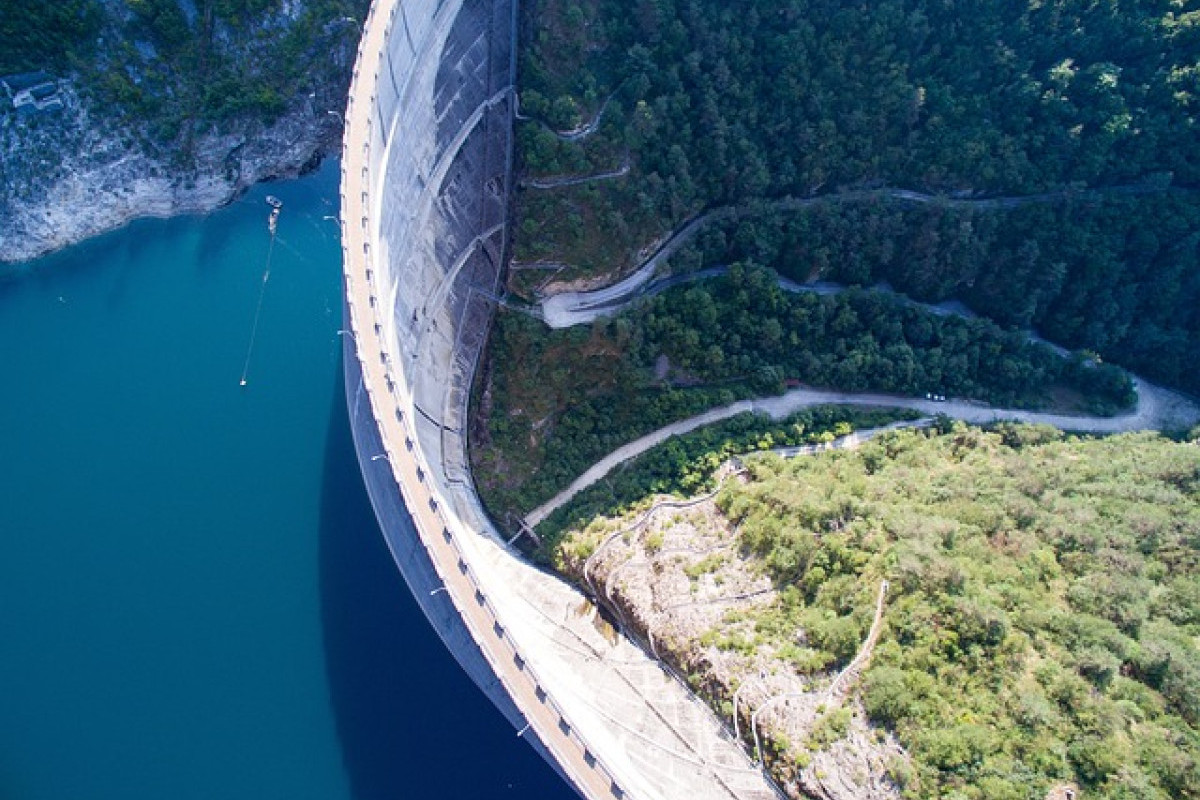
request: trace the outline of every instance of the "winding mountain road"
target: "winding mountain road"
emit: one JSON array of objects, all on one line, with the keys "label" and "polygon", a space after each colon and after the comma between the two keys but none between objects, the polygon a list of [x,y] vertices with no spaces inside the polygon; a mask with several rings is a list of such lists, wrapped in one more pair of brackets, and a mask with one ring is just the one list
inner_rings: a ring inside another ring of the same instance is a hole
[{"label": "winding mountain road", "polygon": [[[827,404],[908,408],[930,415],[943,415],[978,424],[1006,420],[1049,425],[1078,432],[1111,433],[1148,429],[1188,428],[1200,422],[1200,406],[1182,395],[1132,376],[1139,402],[1132,413],[1106,418],[996,408],[968,401],[935,401],[896,395],[797,389],[780,396],[742,401],[675,422],[623,446],[601,459],[553,498],[530,512],[524,522],[532,529],[578,493],[598,481],[619,465],[670,438],[747,411],[765,413],[777,420],[808,406]],[[551,328],[567,328],[617,313],[635,301],[691,281],[723,274],[728,268],[719,267],[654,280],[657,270],[702,228],[710,223],[763,211],[763,207],[725,206],[699,215],[683,225],[646,260],[640,268],[616,284],[592,291],[561,293],[544,299],[541,305],[542,317]],[[1065,190],[1026,196],[974,199],[945,197],[897,188],[855,191],[813,198],[785,198],[769,205],[769,210],[793,210],[830,202],[855,202],[877,199],[985,210],[1010,209],[1029,204],[1059,202],[1068,199],[1093,199],[1112,194],[1141,194],[1167,191],[1169,187],[1129,185],[1089,190]],[[784,291],[835,294],[846,288],[832,283],[800,284],[781,278],[779,284]],[[904,298],[907,302],[936,314],[974,315],[958,304],[929,305]],[[1027,331],[1027,336],[1065,356],[1070,352]]]},{"label": "winding mountain road", "polygon": [[943,415],[976,424],[1006,420],[1035,424],[1046,424],[1066,430],[1089,433],[1115,433],[1139,430],[1188,428],[1200,422],[1200,407],[1183,396],[1135,377],[1133,381],[1138,397],[1137,407],[1132,413],[1111,417],[1093,417],[997,408],[973,402],[953,400],[942,402],[906,396],[872,393],[852,393],[801,388],[776,396],[739,401],[665,426],[618,448],[597,462],[557,495],[525,516],[525,525],[534,528],[576,495],[601,479],[618,466],[670,438],[743,413],[764,413],[777,421],[807,407],[822,405],[846,405],[913,409],[929,416]]},{"label": "winding mountain road", "polygon": [[956,198],[897,188],[857,190],[806,198],[787,197],[763,204],[721,207],[699,214],[683,224],[648,258],[624,280],[605,288],[589,292],[564,292],[545,298],[541,304],[543,317],[549,326],[557,329],[591,322],[598,317],[612,315],[643,294],[638,290],[650,285],[657,270],[702,229],[712,223],[775,211],[795,211],[822,204],[861,202],[879,200],[985,211],[1009,210],[1026,205],[1060,202],[1070,199],[1094,200],[1113,195],[1152,194],[1171,190],[1172,188],[1141,184],[1131,184],[1100,189],[1064,190],[1033,195],[984,198]]}]

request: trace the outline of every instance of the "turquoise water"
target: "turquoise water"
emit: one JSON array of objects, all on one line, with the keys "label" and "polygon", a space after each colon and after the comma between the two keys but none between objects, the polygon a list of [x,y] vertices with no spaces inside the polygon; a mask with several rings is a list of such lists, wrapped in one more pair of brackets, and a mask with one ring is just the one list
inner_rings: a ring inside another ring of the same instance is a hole
[{"label": "turquoise water", "polygon": [[[336,166],[331,164],[306,178],[254,190],[233,205],[206,217],[143,222],[5,274],[0,281],[0,663],[0,799],[11,800],[265,799],[567,797],[567,790],[460,673],[419,615],[382,545],[353,457],[341,392],[339,251],[336,221]],[[266,192],[285,201],[246,388],[238,387],[269,244]]]}]

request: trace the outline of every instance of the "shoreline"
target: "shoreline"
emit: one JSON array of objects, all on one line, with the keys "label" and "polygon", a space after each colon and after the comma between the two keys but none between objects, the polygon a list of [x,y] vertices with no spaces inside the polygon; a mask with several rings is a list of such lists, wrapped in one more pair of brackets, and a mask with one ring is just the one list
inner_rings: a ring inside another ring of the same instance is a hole
[{"label": "shoreline", "polygon": [[[99,130],[76,99],[72,104],[75,118],[62,121],[85,139],[69,154],[64,153],[58,174],[42,178],[22,190],[10,187],[0,196],[0,274],[26,269],[34,261],[90,239],[118,230],[136,220],[210,213],[239,199],[250,187],[267,181],[297,178],[312,173],[327,157],[337,154],[341,135],[341,121],[308,104],[286,113],[269,126],[258,128],[250,122],[243,130],[227,134],[212,133],[197,140],[193,162],[184,168],[172,165],[136,145],[126,146],[122,139],[130,133],[124,129]],[[34,134],[30,134],[29,148],[35,147]]]}]

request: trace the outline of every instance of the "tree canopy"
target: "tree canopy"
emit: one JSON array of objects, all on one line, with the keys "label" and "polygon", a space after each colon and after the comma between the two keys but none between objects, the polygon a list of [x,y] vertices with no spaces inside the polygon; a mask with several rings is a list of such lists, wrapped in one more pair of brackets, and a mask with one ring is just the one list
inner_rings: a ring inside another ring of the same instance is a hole
[{"label": "tree canopy", "polygon": [[737,264],[724,276],[673,288],[612,318],[558,332],[519,312],[501,311],[492,334],[480,395],[476,398],[472,456],[475,479],[485,502],[499,520],[522,515],[557,493],[600,458],[628,442],[672,422],[748,397],[780,393],[790,384],[913,395],[939,394],[978,400],[1002,407],[1056,407],[1075,412],[1112,413],[1135,400],[1129,376],[1117,368],[1076,357],[1067,359],[1018,332],[1004,330],[984,319],[937,314],[878,291],[853,291],[831,296],[783,291],[773,270],[750,264]]},{"label": "tree canopy", "polygon": [[[518,163],[525,176],[609,174],[622,162],[630,165],[625,176],[549,189],[527,188],[519,193],[514,237],[516,262],[566,263],[563,279],[625,272],[667,235],[707,209],[749,206],[786,197],[827,197],[884,186],[923,191],[957,201],[1063,192],[1061,199],[1022,206],[896,208],[885,203],[835,202],[793,214],[779,270],[785,274],[861,282],[887,280],[920,297],[960,299],[1006,323],[1032,324],[1063,345],[1089,348],[1162,381],[1198,390],[1192,364],[1200,353],[1200,281],[1199,128],[1196,121],[1200,28],[1188,4],[988,0],[967,5],[927,0],[887,0],[859,5],[808,0],[762,3],[751,0],[535,0],[522,5],[524,39],[518,80],[524,114],[518,133]],[[726,264],[743,257],[738,245],[771,234],[746,215],[707,242],[707,262]],[[545,274],[515,270],[509,286],[528,295]],[[598,122],[591,136],[565,138],[554,133]]]},{"label": "tree canopy", "polygon": [[[773,602],[726,619],[694,644],[772,653],[800,675],[829,676],[852,659],[871,624],[879,582],[889,581],[881,638],[856,692],[873,722],[894,732],[910,757],[892,770],[906,798],[1041,799],[1052,785],[1075,781],[1088,798],[1158,800],[1200,799],[1200,445],[1200,439],[1177,443],[1153,434],[1128,434],[1101,439],[1069,437],[1049,428],[1003,424],[989,431],[948,421],[938,429],[890,432],[852,449],[784,460],[774,456],[745,459],[747,477],[725,482],[715,500],[750,569],[766,571],[779,593]],[[590,540],[584,519],[559,545],[567,552]],[[828,731],[814,731],[807,746],[820,746]]]}]

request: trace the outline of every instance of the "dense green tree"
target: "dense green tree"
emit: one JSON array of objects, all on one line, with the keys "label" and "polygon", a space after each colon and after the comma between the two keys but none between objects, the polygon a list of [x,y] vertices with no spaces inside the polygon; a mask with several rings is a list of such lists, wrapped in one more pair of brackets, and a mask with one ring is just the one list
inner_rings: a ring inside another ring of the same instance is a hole
[{"label": "dense green tree", "polygon": [[[858,692],[871,719],[896,733],[910,755],[903,796],[917,798],[1042,798],[1051,786],[1070,779],[1101,800],[1200,798],[1200,653],[1189,608],[1199,577],[1200,449],[1145,433],[1098,439],[1068,437],[1052,429],[1005,424],[988,431],[951,422],[943,431],[905,431],[879,436],[854,450],[786,460],[772,457],[748,458],[746,480],[726,481],[716,499],[745,555],[772,576],[779,591],[774,604],[736,616],[740,631],[752,622],[754,636],[714,629],[701,643],[722,648],[796,654],[788,662],[802,674],[836,671],[854,656],[869,625],[880,579],[889,580],[883,631]],[[591,517],[583,515],[561,545],[567,553]],[[834,734],[822,721],[809,736],[814,747]],[[1171,509],[1167,519],[1146,519],[1149,505]]]},{"label": "dense green tree", "polygon": [[[752,1],[662,0],[632,14],[628,0],[535,0],[522,6],[528,37],[520,57],[519,88],[537,120],[524,121],[518,162],[531,174],[606,172],[626,158],[631,168],[625,178],[518,195],[517,259],[547,259],[572,265],[566,277],[620,272],[634,265],[643,250],[707,209],[741,208],[674,260],[677,270],[750,258],[796,279],[829,278],[862,285],[884,280],[921,299],[957,298],[1006,325],[1032,326],[1065,347],[1084,348],[1173,385],[1200,392],[1194,361],[1200,354],[1200,204],[1196,112],[1200,42],[1192,12],[1168,3],[1016,2],[989,0],[965,6],[928,0],[883,0],[863,5],[793,0],[766,7]],[[574,102],[584,120],[604,111],[599,129],[584,141],[558,142],[545,127],[573,127],[552,108]],[[944,199],[919,206],[862,197],[860,192],[884,185],[927,192]],[[829,202],[764,218],[773,200],[813,196]],[[1045,194],[1053,194],[1022,206],[1003,201],[966,207],[960,200]],[[528,273],[515,273],[513,289],[529,292]]]},{"label": "dense green tree", "polygon": [[[1041,406],[1055,387],[1071,389],[1084,398],[1085,410],[1106,412],[1124,407],[1134,399],[1128,376],[1113,367],[1064,358],[983,320],[935,314],[874,291],[851,292],[835,296],[785,293],[772,270],[738,263],[723,277],[670,290],[613,319],[555,332],[522,313],[501,311],[491,338],[481,397],[476,399],[477,419],[472,455],[476,478],[487,504],[502,521],[550,498],[600,458],[628,441],[669,423],[742,398],[782,392],[790,381],[855,391],[882,391],[914,395],[932,393],[974,398],[1002,406]],[[1130,610],[1132,625],[1143,603]]]}]

